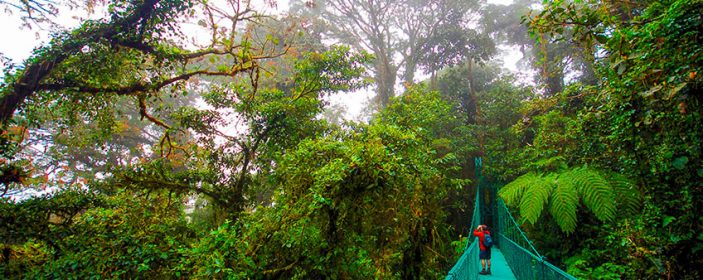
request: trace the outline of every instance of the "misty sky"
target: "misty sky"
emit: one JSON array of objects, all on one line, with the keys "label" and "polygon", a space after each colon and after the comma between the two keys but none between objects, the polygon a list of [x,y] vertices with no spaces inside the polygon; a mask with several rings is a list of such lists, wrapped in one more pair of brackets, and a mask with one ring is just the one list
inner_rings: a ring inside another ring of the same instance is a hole
[{"label": "misty sky", "polygon": [[[21,64],[23,60],[29,57],[33,49],[47,43],[49,39],[49,30],[33,28],[22,27],[19,14],[15,12],[14,14],[4,14],[0,18],[0,38],[0,53],[11,60],[16,64]],[[348,119],[360,120],[359,117],[363,108],[373,94],[370,88],[353,94],[341,94],[334,97],[331,103],[343,105],[347,110],[345,117]],[[87,18],[88,16],[84,11],[78,10],[71,10],[65,8],[61,10],[60,17],[55,21],[67,28],[73,28],[78,26],[80,22],[79,18]],[[503,66],[510,71],[519,75],[516,63],[523,55],[516,49],[501,49],[502,53],[494,58],[503,61]],[[262,12],[272,14],[287,12],[288,0],[277,0],[277,7],[271,7],[263,4],[263,0],[255,0],[251,2],[258,2],[255,6],[261,8]],[[490,4],[510,4],[513,0],[486,0]],[[427,77],[419,73],[415,80],[420,80]],[[2,69],[6,68],[4,61],[0,61]]]}]

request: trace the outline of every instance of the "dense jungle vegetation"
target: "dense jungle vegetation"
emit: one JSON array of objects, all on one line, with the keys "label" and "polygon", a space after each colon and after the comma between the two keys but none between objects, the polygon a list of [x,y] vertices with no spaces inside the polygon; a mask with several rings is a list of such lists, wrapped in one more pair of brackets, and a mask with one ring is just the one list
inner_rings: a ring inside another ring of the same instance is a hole
[{"label": "dense jungle vegetation", "polygon": [[[384,0],[292,0],[288,1],[122,0],[86,1],[64,0],[0,0],[4,12],[16,14],[27,27],[52,29],[51,40],[20,62],[1,55],[0,101],[0,276],[12,279],[193,279],[442,279],[459,257],[470,221],[476,184],[474,157],[483,157],[483,174],[493,182],[505,185],[499,192],[538,249],[571,275],[585,279],[703,279],[703,0],[580,1]],[[374,92],[365,106],[362,117],[350,118],[335,99],[364,92]],[[92,16],[73,28],[61,28],[60,16],[70,10],[87,11]],[[503,67],[511,49],[521,55],[519,75]]]}]

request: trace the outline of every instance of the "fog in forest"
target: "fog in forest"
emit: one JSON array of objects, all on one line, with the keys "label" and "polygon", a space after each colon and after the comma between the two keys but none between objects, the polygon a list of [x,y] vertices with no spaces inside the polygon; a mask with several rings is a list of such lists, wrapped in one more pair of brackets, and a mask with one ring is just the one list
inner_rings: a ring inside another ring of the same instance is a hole
[{"label": "fog in forest", "polygon": [[424,0],[0,0],[0,140],[0,274],[9,279],[135,279],[464,279],[486,273],[502,279],[701,279],[703,275],[703,199],[703,99],[702,0],[640,1]]}]

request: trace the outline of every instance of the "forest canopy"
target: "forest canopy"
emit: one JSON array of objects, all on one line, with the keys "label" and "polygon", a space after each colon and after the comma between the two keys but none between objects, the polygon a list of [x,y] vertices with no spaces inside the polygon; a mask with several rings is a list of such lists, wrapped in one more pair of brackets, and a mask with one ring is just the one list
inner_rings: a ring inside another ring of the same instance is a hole
[{"label": "forest canopy", "polygon": [[[548,260],[579,279],[700,279],[703,275],[703,162],[701,144],[703,140],[703,0],[638,1],[548,1],[518,0],[502,3],[450,0],[332,0],[250,1],[246,0],[0,1],[0,6],[26,28],[52,29],[51,38],[20,63],[2,55],[0,107],[0,273],[11,279],[77,278],[390,279],[443,279],[465,249],[480,174],[493,185],[529,238]],[[345,104],[364,108],[365,116],[349,118],[339,96],[373,95],[365,104]],[[92,15],[72,28],[62,27],[59,19],[72,8]],[[519,57],[519,74],[505,67],[507,57]]]}]

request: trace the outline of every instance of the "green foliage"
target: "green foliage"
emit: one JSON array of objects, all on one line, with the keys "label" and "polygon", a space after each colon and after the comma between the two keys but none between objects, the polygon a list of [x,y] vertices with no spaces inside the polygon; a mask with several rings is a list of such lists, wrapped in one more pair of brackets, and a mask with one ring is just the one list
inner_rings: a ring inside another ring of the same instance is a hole
[{"label": "green foliage", "polygon": [[574,169],[566,173],[563,179],[571,182],[576,188],[582,196],[585,206],[592,210],[596,217],[602,221],[608,221],[613,219],[615,215],[615,201],[614,197],[620,194],[614,192],[614,189],[608,181],[601,175],[597,171],[585,168],[581,168],[579,169]]},{"label": "green foliage", "polygon": [[475,62],[484,63],[495,54],[496,50],[495,43],[488,34],[480,32],[476,30],[466,29],[459,24],[453,22],[441,27],[427,39],[422,48],[421,60],[423,68],[432,73],[448,67],[456,66],[470,60]]},{"label": "green foliage", "polygon": [[[698,0],[609,2],[597,1],[556,1],[545,4],[543,10],[528,17],[531,31],[536,38],[569,41],[580,46],[597,66],[595,71],[600,82],[595,87],[571,86],[555,98],[532,102],[535,109],[525,115],[556,115],[556,110],[567,119],[565,130],[552,134],[530,124],[522,125],[519,131],[527,136],[535,132],[534,144],[543,143],[548,144],[523,154],[528,161],[535,162],[560,155],[569,166],[585,164],[610,169],[637,179],[630,183],[623,182],[620,175],[604,174],[593,195],[602,196],[607,193],[604,180],[610,183],[610,188],[624,194],[614,196],[618,209],[643,209],[626,218],[618,218],[607,224],[630,223],[627,229],[614,231],[610,236],[600,235],[593,239],[602,240],[599,244],[585,243],[578,257],[571,261],[574,273],[586,277],[624,273],[629,278],[654,278],[669,277],[685,279],[700,277],[701,241],[697,236],[703,221],[697,214],[703,205],[692,197],[701,196],[699,169],[701,160],[702,121],[700,91],[703,50],[700,43],[702,2]],[[615,249],[601,248],[605,237],[628,240],[625,255]],[[634,182],[643,194],[644,201],[633,198]],[[584,197],[582,202],[598,207],[597,203]],[[591,236],[597,229],[580,233],[576,235]],[[632,267],[622,270],[626,263],[632,263]],[[591,181],[596,178],[592,175],[584,177]]]},{"label": "green foliage", "polygon": [[583,256],[580,255],[567,259],[567,272],[573,276],[582,279],[619,279],[630,269],[625,265],[619,265],[611,263],[606,263],[600,266],[593,268],[589,262],[585,260]]},{"label": "green foliage", "polygon": [[587,225],[583,228],[579,229],[577,234],[589,234],[591,238],[585,240],[575,251],[573,255],[565,260],[566,271],[574,276],[583,278],[606,279],[618,278],[637,279],[664,272],[665,268],[661,258],[655,256],[656,252],[650,251],[643,244],[652,244],[655,240],[641,234],[647,230],[643,225],[642,220],[636,218],[629,220],[621,220],[611,225],[599,226],[593,226]]},{"label": "green foliage", "polygon": [[[516,168],[522,173],[535,170],[555,172],[563,169],[567,165],[580,164],[575,156],[581,147],[579,137],[585,132],[578,119],[562,111],[569,105],[559,100],[563,96],[558,96],[553,98],[533,100],[521,108],[527,116],[536,115],[532,117],[525,117],[511,128],[515,136],[522,138],[522,143],[526,142],[530,144],[515,153],[525,163]],[[568,98],[571,92],[562,93]]]},{"label": "green foliage", "polygon": [[532,95],[529,88],[514,86],[515,81],[510,78],[503,78],[485,85],[486,89],[480,92],[478,96],[483,117],[483,125],[476,127],[477,133],[483,133],[487,139],[484,143],[485,153],[483,157],[487,164],[484,168],[484,174],[489,177],[501,181],[508,181],[516,178],[518,174],[524,173],[525,162],[515,160],[526,147],[521,147],[523,141],[512,127],[517,123],[521,123],[524,119],[521,110],[524,106],[524,101],[530,99]]},{"label": "green foliage", "polygon": [[[15,216],[38,219],[22,227],[15,224],[7,224],[10,228],[17,231],[3,237],[4,243],[13,240],[23,245],[14,247],[15,255],[5,262],[2,267],[8,276],[19,278],[112,278],[136,277],[157,278],[172,275],[171,269],[183,258],[178,251],[184,248],[187,237],[193,233],[187,228],[177,201],[164,194],[157,194],[148,199],[124,192],[112,197],[98,196],[101,205],[84,205],[77,211],[61,211],[61,207],[70,207],[68,198],[84,202],[94,196],[89,193],[71,192],[62,192],[51,197],[41,198],[4,206],[16,207]],[[42,210],[36,207],[40,202],[49,203],[61,203],[57,206],[44,205],[48,215],[39,215]],[[20,222],[20,217],[11,219],[3,218],[8,221]],[[28,236],[27,242],[20,240],[17,236]],[[150,206],[144,207],[146,201]]]},{"label": "green foliage", "polygon": [[617,194],[614,198],[620,206],[622,208],[629,213],[635,213],[641,208],[642,204],[641,193],[638,189],[634,182],[623,175],[618,173],[611,173],[606,175],[607,180],[613,188]]},{"label": "green foliage", "polygon": [[[442,202],[452,186],[447,177],[451,172],[440,167],[452,165],[452,157],[438,154],[434,149],[432,131],[449,119],[436,117],[429,112],[449,112],[447,104],[440,101],[437,94],[429,94],[420,90],[414,90],[399,98],[370,125],[357,125],[345,131],[334,131],[320,138],[304,140],[286,153],[273,172],[277,187],[271,205],[257,207],[255,212],[244,216],[235,223],[227,223],[200,240],[188,254],[190,262],[182,266],[191,268],[192,276],[208,278],[275,278],[298,279],[323,278],[391,278],[424,277],[435,278],[443,274],[443,256],[434,252],[448,252],[450,247],[437,237],[444,234]],[[410,118],[407,111],[418,112]]]},{"label": "green foliage", "polygon": [[[192,249],[185,252],[188,256],[178,268],[195,277],[203,278],[246,278],[246,271],[257,271],[257,268],[252,261],[252,256],[237,251],[247,247],[241,244],[242,237],[237,236],[237,228],[230,226],[230,222],[226,222],[218,228],[209,232],[208,234],[193,245]],[[255,275],[248,275],[251,277]]]},{"label": "green foliage", "polygon": [[[132,221],[128,223],[122,219],[120,211],[103,211],[95,210],[85,214],[86,220],[78,223],[76,232],[86,237],[71,236],[67,241],[67,245],[71,246],[72,250],[63,252],[62,256],[52,261],[37,271],[29,272],[30,277],[50,277],[54,276],[84,278],[96,277],[103,278],[140,277],[164,277],[171,274],[171,267],[178,263],[182,257],[178,251],[179,247],[183,247],[183,241],[185,225],[159,219],[154,221]],[[126,218],[135,218],[133,215]]]},{"label": "green foliage", "polygon": [[563,231],[569,232],[573,231],[577,226],[577,210],[580,201],[579,192],[575,186],[573,181],[566,178],[560,179],[554,190],[549,209],[561,229],[571,229]]},{"label": "green foliage", "polygon": [[[548,176],[542,179],[546,182],[542,182],[532,185],[524,190],[524,194],[522,194],[522,198],[519,205],[521,216],[527,221],[533,224],[537,221],[542,212],[542,211],[550,196],[552,185],[548,182],[553,181],[552,176]],[[505,186],[506,191],[510,191],[510,184]]]},{"label": "green foliage", "polygon": [[40,266],[48,260],[50,260],[50,253],[51,251],[45,243],[39,242],[29,241],[24,243],[11,245],[7,244],[3,244],[1,248],[3,252],[2,256],[0,258],[2,265],[0,265],[0,273],[6,277],[18,279],[28,271]]},{"label": "green foliage", "polygon": [[455,255],[460,256],[463,254],[466,249],[467,241],[467,237],[463,236],[456,240],[455,240],[451,242],[451,246],[454,247],[454,251]]},{"label": "green foliage", "polygon": [[[549,211],[562,230],[567,233],[573,233],[577,226],[577,218],[576,211],[581,201],[591,210],[597,219],[604,222],[613,221],[616,216],[616,209],[622,204],[624,209],[632,212],[621,212],[621,216],[627,213],[635,213],[632,208],[639,203],[641,198],[636,190],[624,187],[620,185],[630,185],[622,175],[614,175],[618,180],[612,183],[598,171],[588,168],[575,168],[556,173],[548,173],[544,175],[529,173],[519,177],[501,188],[499,194],[509,206],[517,206],[520,210],[520,216],[527,222],[534,225],[539,220],[545,205],[549,204]],[[622,203],[614,198],[620,196],[626,197]]]},{"label": "green foliage", "polygon": [[519,203],[522,199],[522,194],[531,186],[536,185],[542,183],[543,179],[542,177],[534,173],[529,173],[519,177],[501,189],[500,195],[507,205],[515,205]]},{"label": "green foliage", "polygon": [[70,226],[75,218],[88,209],[105,205],[104,198],[89,191],[77,189],[70,189],[20,201],[5,198],[0,201],[0,218],[3,222],[0,228],[0,238],[4,244],[20,244],[32,240],[47,242],[54,242],[54,239],[70,233]]},{"label": "green foliage", "polygon": [[295,95],[303,95],[310,92],[321,93],[330,93],[345,90],[354,90],[368,85],[370,82],[362,77],[368,70],[365,65],[369,64],[373,58],[373,56],[363,51],[359,53],[350,51],[350,47],[346,46],[332,46],[328,51],[321,53],[311,52],[306,54],[295,64],[296,74],[293,82],[297,87]]}]

